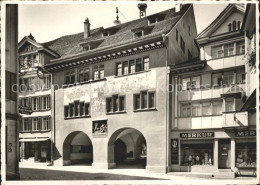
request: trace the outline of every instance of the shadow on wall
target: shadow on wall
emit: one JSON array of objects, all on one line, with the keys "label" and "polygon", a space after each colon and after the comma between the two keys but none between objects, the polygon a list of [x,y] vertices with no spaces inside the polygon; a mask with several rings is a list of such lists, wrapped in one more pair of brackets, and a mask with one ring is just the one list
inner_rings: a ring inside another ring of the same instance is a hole
[{"label": "shadow on wall", "polygon": [[61,155],[54,144],[53,145],[53,160],[56,160],[62,157]]}]

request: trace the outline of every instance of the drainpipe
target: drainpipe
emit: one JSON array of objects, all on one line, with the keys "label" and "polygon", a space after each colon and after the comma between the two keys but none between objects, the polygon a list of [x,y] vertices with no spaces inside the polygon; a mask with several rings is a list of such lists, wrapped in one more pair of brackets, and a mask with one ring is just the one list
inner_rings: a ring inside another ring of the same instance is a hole
[{"label": "drainpipe", "polygon": [[169,116],[168,112],[169,108],[169,97],[168,92],[169,94],[168,90],[169,84],[168,65],[168,56],[167,39],[168,39],[167,35],[163,34],[162,35],[163,41],[165,45],[166,49],[166,53],[165,51],[166,57],[165,66],[166,82],[166,88],[165,86],[166,94],[166,173],[168,173],[169,169],[168,170],[169,165],[168,167],[169,161],[169,137],[170,139],[169,132]]}]

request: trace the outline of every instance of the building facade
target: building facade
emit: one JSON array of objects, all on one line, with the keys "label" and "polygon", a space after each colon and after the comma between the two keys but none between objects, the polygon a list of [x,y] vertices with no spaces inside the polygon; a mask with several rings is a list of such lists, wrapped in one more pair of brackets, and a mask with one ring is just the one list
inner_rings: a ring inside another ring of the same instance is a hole
[{"label": "building facade", "polygon": [[61,57],[52,60],[44,67],[53,74],[54,95],[53,95],[55,118],[55,147],[53,155],[55,165],[71,165],[79,163],[89,164],[94,168],[113,168],[122,164],[137,164],[145,168],[149,172],[160,172],[164,173],[170,168],[167,160],[169,135],[168,108],[169,98],[167,88],[170,83],[169,74],[169,65],[182,62],[198,56],[199,50],[193,39],[197,36],[193,5],[183,5],[162,12],[108,28],[103,28],[90,29],[90,22],[87,18],[84,23],[84,33],[65,36],[42,45],[57,52]]},{"label": "building facade", "polygon": [[57,58],[59,55],[47,48],[36,42],[36,41],[31,34],[23,38],[18,44],[19,56],[19,68],[20,66],[19,75],[19,111],[20,115],[19,124],[20,130],[19,135],[20,157],[20,161],[24,163],[31,163],[40,162],[48,164],[52,162],[52,155],[53,131],[52,118],[53,118],[51,109],[52,107],[52,103],[51,74],[41,75],[40,70],[50,59]]},{"label": "building facade", "polygon": [[[193,60],[172,66],[171,71],[174,90],[172,95],[173,115],[171,119],[171,151],[172,149],[171,163],[172,171],[201,172],[212,172],[215,177],[225,178],[235,176],[235,172],[240,173],[249,173],[256,176],[256,119],[255,110],[249,111],[241,108],[249,95],[248,88],[256,86],[251,79],[245,63],[245,56],[248,45],[245,46],[245,35],[241,28],[243,20],[244,10],[243,6],[234,4],[229,4],[221,13],[208,27],[197,36],[196,40],[200,48],[200,57]],[[253,83],[250,86],[248,82]]]}]

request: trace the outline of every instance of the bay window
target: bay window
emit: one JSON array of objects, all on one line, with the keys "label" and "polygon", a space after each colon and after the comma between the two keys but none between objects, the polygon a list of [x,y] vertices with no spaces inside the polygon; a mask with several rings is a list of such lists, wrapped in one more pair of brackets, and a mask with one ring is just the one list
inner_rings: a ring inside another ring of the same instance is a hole
[{"label": "bay window", "polygon": [[192,103],[191,106],[191,111],[192,109],[191,113],[192,111],[192,116],[200,116],[201,114],[200,103]]},{"label": "bay window", "polygon": [[229,72],[224,72],[223,75],[223,84],[228,85],[230,85],[235,84],[235,80],[234,76],[235,78],[234,71],[227,71]]},{"label": "bay window", "polygon": [[211,105],[211,103],[209,102],[203,102],[202,105],[202,114],[203,116],[210,115],[212,114]]},{"label": "bay window", "polygon": [[181,117],[190,117],[191,115],[191,109],[190,104],[181,104],[181,110],[180,114],[181,112]]},{"label": "bay window", "polygon": [[222,101],[216,101],[212,102],[212,115],[218,115],[222,114]]},{"label": "bay window", "polygon": [[244,54],[245,52],[245,42],[243,41],[239,41],[241,42],[237,42],[236,45],[236,53],[239,54]]},{"label": "bay window", "polygon": [[189,90],[200,89],[200,76],[196,76],[196,77],[183,78],[182,81],[182,90]]},{"label": "bay window", "polygon": [[228,44],[224,45],[224,56],[226,57],[231,56],[235,54],[234,51],[234,43],[230,43],[232,44]]},{"label": "bay window", "polygon": [[240,69],[236,71],[236,83],[240,84],[244,84],[246,79],[245,78],[245,70],[244,69]]},{"label": "bay window", "polygon": [[222,46],[215,46],[217,47],[212,47],[212,57],[213,59],[218,58],[220,58],[224,56],[224,55],[223,51]]},{"label": "bay window", "polygon": [[230,98],[226,98],[225,101],[225,112],[230,112],[235,111],[235,99],[232,97],[228,97]]},{"label": "bay window", "polygon": [[240,55],[245,53],[245,45],[244,41],[237,41],[239,42],[235,42],[222,45],[217,46],[213,46],[212,49],[212,58],[214,59],[218,58],[231,56],[236,55]]},{"label": "bay window", "polygon": [[49,130],[50,128],[50,117],[43,117],[42,120],[42,130]]}]

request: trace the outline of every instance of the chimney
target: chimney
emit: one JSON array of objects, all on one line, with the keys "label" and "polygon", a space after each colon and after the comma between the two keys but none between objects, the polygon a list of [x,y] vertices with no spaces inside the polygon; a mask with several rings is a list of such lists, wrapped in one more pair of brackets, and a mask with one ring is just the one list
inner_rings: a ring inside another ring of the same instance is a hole
[{"label": "chimney", "polygon": [[177,13],[178,12],[181,10],[182,6],[182,4],[177,4],[175,9]]},{"label": "chimney", "polygon": [[88,38],[90,35],[90,25],[89,20],[90,19],[86,18],[84,24],[84,38]]}]

